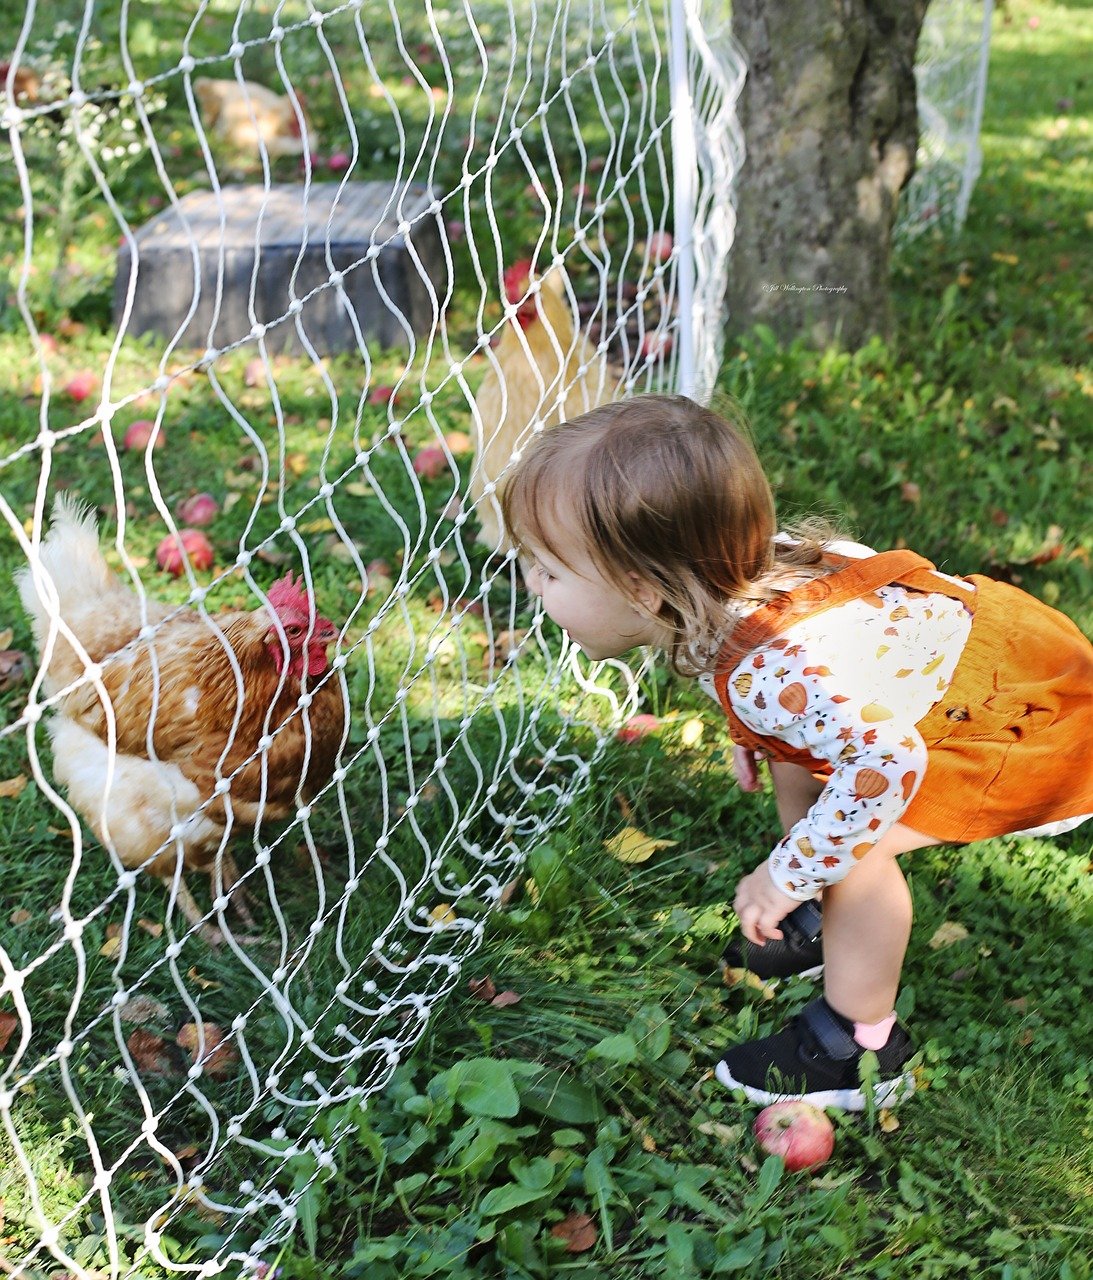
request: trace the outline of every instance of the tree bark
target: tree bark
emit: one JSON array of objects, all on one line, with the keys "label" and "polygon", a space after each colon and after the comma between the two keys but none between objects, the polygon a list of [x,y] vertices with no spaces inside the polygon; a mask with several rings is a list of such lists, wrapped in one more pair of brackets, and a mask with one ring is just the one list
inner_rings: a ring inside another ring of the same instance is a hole
[{"label": "tree bark", "polygon": [[929,0],[733,0],[733,33],[748,58],[748,74],[740,106],[747,151],[737,182],[737,229],[730,270],[729,330],[737,333],[761,321],[786,340],[800,336],[816,347],[835,342],[853,350],[874,334],[888,334],[891,323],[888,284],[891,235],[900,192],[913,173],[918,134],[914,65],[918,37]]}]

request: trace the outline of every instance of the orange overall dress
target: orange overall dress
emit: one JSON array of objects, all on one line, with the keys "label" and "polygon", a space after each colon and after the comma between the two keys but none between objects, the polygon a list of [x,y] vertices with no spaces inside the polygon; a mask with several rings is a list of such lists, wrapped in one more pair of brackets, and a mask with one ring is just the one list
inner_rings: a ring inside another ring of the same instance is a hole
[{"label": "orange overall dress", "polygon": [[836,571],[783,593],[742,620],[734,631],[715,676],[715,687],[736,744],[763,751],[770,759],[803,765],[821,779],[831,775],[833,766],[773,737],[756,734],[740,721],[730,703],[727,685],[742,655],[766,644],[799,620],[859,597],[867,600],[879,587],[892,584],[961,600],[973,613],[972,628],[948,689],[917,725],[928,750],[927,773],[901,820],[905,825],[943,842],[965,843],[1093,813],[1093,646],[1069,618],[1010,585],[975,574],[963,580],[976,588],[973,593],[936,573],[930,562],[910,551],[890,551],[858,560],[833,555]]}]

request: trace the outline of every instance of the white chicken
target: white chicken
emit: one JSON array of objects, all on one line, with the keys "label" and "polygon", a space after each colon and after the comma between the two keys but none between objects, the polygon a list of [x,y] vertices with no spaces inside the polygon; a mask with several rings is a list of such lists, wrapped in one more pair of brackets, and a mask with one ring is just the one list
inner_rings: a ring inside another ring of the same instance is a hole
[{"label": "white chicken", "polygon": [[507,301],[518,308],[513,319],[505,326],[475,398],[473,433],[475,460],[469,483],[469,497],[476,509],[480,527],[478,540],[494,550],[505,551],[509,545],[497,496],[514,450],[526,442],[533,425],[553,426],[615,399],[619,382],[609,370],[606,358],[578,329],[577,320],[567,296],[565,272],[554,266],[539,280],[539,288],[529,294],[534,264],[522,259],[504,272],[503,281]]}]

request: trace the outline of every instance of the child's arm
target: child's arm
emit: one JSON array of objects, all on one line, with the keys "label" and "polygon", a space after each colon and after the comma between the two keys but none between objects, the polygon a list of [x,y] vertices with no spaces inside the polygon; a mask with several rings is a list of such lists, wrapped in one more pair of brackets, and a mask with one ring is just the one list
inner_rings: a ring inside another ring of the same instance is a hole
[{"label": "child's arm", "polygon": [[744,936],[755,945],[762,946],[767,939],[781,939],[783,935],[777,924],[800,903],[778,890],[771,876],[768,866],[765,862],[738,883],[733,902],[733,909],[739,920]]}]

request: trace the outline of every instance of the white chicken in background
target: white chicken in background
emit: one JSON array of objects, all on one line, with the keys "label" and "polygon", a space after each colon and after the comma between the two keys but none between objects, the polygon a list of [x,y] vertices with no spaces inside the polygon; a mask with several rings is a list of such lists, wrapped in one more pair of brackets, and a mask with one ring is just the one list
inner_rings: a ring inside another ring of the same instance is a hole
[{"label": "white chicken in background", "polygon": [[473,438],[475,460],[469,483],[469,498],[475,507],[480,527],[478,540],[494,550],[506,551],[510,544],[502,525],[501,509],[495,492],[485,493],[488,483],[501,488],[514,450],[526,442],[533,424],[540,422],[548,428],[617,398],[619,381],[609,370],[606,358],[578,329],[578,320],[568,299],[565,272],[554,266],[541,278],[538,289],[525,298],[534,278],[531,260],[520,260],[505,271],[503,279],[506,301],[519,308],[511,321],[505,325],[475,399]]},{"label": "white chicken in background", "polygon": [[205,125],[215,138],[241,154],[258,154],[260,141],[272,158],[303,155],[304,145],[300,115],[310,134],[303,95],[296,93],[300,117],[290,97],[278,94],[262,85],[249,81],[199,78],[192,82]]}]

